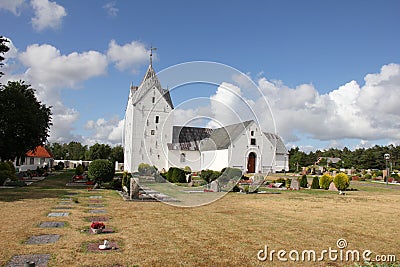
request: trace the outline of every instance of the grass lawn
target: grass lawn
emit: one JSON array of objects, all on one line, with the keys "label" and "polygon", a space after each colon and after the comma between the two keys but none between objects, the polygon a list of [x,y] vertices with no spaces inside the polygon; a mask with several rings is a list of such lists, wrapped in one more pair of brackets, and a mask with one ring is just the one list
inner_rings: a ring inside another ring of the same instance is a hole
[{"label": "grass lawn", "polygon": [[[352,182],[351,187],[360,189],[341,196],[333,192],[318,190],[284,191],[280,194],[245,194],[230,193],[221,199],[208,205],[194,208],[180,208],[156,202],[125,202],[112,190],[89,191],[81,188],[68,188],[64,185],[73,173],[63,173],[27,187],[15,189],[0,189],[0,228],[2,248],[0,250],[0,266],[5,265],[14,255],[25,254],[52,254],[49,266],[247,266],[282,266],[275,256],[274,262],[258,262],[257,253],[267,245],[269,249],[280,250],[309,250],[313,249],[319,253],[322,249],[336,249],[336,241],[341,238],[347,239],[348,249],[371,250],[374,254],[394,254],[400,260],[400,190],[392,186],[388,188],[381,185],[375,186],[365,182]],[[84,219],[91,216],[108,216],[110,220],[105,224],[112,227],[116,232],[111,234],[93,235],[80,232],[91,224]],[[70,215],[66,217],[47,217],[48,212],[53,212],[67,192],[76,192],[79,203],[71,204]],[[93,242],[101,242],[105,239],[117,242],[122,250],[100,253],[86,251],[87,244]],[[39,245],[28,245],[24,243],[29,237],[42,234],[60,234],[60,238],[56,243]],[[352,262],[327,262],[301,263],[288,262],[285,266],[355,266]],[[89,205],[93,199],[88,196],[101,195],[100,202],[105,205],[106,214],[89,214]],[[45,221],[66,222],[67,226],[63,228],[39,228],[38,224]]]}]

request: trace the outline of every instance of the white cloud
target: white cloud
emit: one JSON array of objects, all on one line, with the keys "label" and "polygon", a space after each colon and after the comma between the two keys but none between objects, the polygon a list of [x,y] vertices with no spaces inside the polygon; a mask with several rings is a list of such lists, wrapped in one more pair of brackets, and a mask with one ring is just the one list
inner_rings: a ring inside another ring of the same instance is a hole
[{"label": "white cloud", "polygon": [[86,139],[86,143],[93,144],[97,142],[99,143],[116,144],[120,144],[122,141],[122,135],[124,124],[124,120],[119,120],[117,116],[114,117],[107,121],[106,119],[102,118],[97,119],[96,121],[92,120],[88,121],[85,126],[85,129],[92,132],[91,136]]},{"label": "white cloud", "polygon": [[25,0],[0,0],[0,9],[4,9],[9,11],[13,13],[14,15],[19,16],[20,14],[20,10],[23,6],[25,2]]},{"label": "white cloud", "polygon": [[59,5],[55,2],[53,2],[46,0],[31,0],[31,4],[34,11],[34,16],[31,20],[33,26],[37,31],[41,31],[47,28],[51,28],[56,29],[60,27],[62,20],[67,14],[66,10],[63,6]]},{"label": "white cloud", "polygon": [[129,43],[122,46],[118,45],[115,40],[111,40],[109,44],[109,48],[107,52],[107,55],[110,61],[115,63],[116,67],[120,70],[126,70],[130,68],[134,70],[137,66],[142,64],[148,62],[150,53],[148,49],[147,51],[143,43],[137,41],[133,41]]},{"label": "white cloud", "polygon": [[107,11],[107,14],[111,17],[116,17],[119,11],[119,9],[115,7],[116,5],[116,1],[113,1],[109,2],[102,7]]},{"label": "white cloud", "polygon": [[26,51],[22,52],[19,57],[22,64],[27,67],[26,74],[30,79],[40,84],[44,84],[48,87],[52,88],[59,87],[73,87],[77,84],[87,79],[105,74],[108,64],[106,56],[96,51],[91,51],[80,53],[74,52],[67,55],[63,55],[53,46],[46,44],[40,45],[34,44],[27,47]]}]

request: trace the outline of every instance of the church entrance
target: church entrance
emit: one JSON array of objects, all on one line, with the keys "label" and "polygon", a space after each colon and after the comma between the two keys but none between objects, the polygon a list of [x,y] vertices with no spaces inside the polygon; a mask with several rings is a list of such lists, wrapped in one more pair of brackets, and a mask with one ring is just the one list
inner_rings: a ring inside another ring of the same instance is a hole
[{"label": "church entrance", "polygon": [[253,152],[251,152],[248,157],[247,169],[247,173],[255,173],[256,159],[256,154]]}]

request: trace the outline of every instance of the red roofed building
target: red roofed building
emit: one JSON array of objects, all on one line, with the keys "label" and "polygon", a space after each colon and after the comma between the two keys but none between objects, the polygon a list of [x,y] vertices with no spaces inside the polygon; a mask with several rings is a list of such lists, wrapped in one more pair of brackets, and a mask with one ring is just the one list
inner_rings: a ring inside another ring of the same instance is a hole
[{"label": "red roofed building", "polygon": [[44,167],[48,166],[50,169],[53,165],[54,159],[52,153],[48,151],[45,147],[41,146],[37,146],[35,150],[28,151],[25,155],[25,160],[21,160],[20,165],[21,163],[20,170],[20,171],[24,171],[28,169],[34,170],[38,167]]}]

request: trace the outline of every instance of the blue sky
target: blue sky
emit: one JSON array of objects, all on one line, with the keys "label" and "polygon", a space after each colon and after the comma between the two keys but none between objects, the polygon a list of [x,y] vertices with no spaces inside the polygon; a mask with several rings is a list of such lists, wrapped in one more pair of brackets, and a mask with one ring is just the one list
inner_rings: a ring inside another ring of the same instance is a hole
[{"label": "blue sky", "polygon": [[[283,136],[288,146],[298,145],[305,150],[347,146],[351,148],[391,143],[399,144],[398,121],[400,113],[396,107],[400,94],[400,1],[191,1],[98,1],[0,0],[0,23],[3,27],[0,34],[10,39],[15,49],[7,55],[4,80],[21,78],[30,82],[43,102],[54,107],[54,125],[50,141],[68,142],[74,139],[89,144],[96,142],[120,143],[120,134],[130,83],[139,84],[148,65],[148,50],[151,45],[159,48],[155,53],[154,68],[159,71],[179,63],[198,60],[218,62],[231,66],[248,75],[258,85],[269,100],[277,123],[277,132]],[[172,92],[174,104],[200,95],[218,96],[218,87],[194,86],[186,91]],[[236,84],[242,97],[246,98],[245,89]],[[388,99],[394,103],[385,104]],[[194,107],[192,113],[198,112]]]}]

